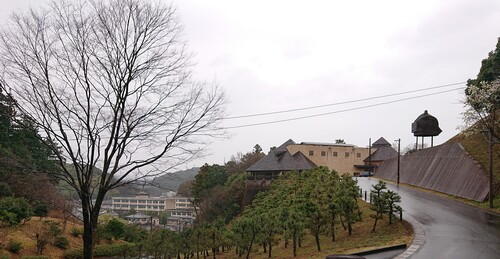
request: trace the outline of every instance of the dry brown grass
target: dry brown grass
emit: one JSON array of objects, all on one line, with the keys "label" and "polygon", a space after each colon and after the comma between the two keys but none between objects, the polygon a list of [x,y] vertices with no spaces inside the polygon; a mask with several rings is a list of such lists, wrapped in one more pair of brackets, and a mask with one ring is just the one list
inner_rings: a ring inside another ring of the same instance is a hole
[{"label": "dry brown grass", "polygon": [[[36,230],[42,228],[43,222],[47,220],[57,222],[61,222],[61,228],[62,226],[62,220],[55,218],[44,218],[34,217],[25,223],[15,227],[8,227],[0,228],[0,243],[4,245],[0,248],[0,255],[9,255],[11,259],[17,259],[26,256],[36,255],[36,235],[35,237]],[[82,228],[82,226],[72,222],[67,222],[66,229],[63,234],[69,241],[69,248],[75,248],[83,246],[81,237],[75,237],[71,235],[71,230],[74,228]],[[49,243],[42,254],[51,258],[63,258],[63,255],[66,250],[56,247]],[[22,248],[18,254],[10,253],[7,246],[10,240],[14,240],[22,243]]]}]

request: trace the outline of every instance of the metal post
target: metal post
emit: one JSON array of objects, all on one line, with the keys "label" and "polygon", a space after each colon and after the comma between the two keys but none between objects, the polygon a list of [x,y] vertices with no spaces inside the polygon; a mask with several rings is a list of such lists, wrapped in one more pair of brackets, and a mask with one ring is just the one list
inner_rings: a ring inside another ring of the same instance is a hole
[{"label": "metal post", "polygon": [[400,141],[401,141],[399,137],[398,142],[398,157],[397,172],[397,183],[399,186],[400,180]]},{"label": "metal post", "polygon": [[415,150],[418,151],[418,136],[416,136],[416,141]]},{"label": "metal post", "polygon": [[493,188],[493,142],[492,129],[490,129],[488,130],[489,138],[489,146],[488,150],[489,154],[489,208],[493,209],[493,201],[494,197]]},{"label": "metal post", "polygon": [[371,138],[369,138],[369,157],[368,157],[369,159],[368,164],[369,168],[368,171],[371,172],[372,172],[371,165],[371,145],[372,147],[371,142]]}]

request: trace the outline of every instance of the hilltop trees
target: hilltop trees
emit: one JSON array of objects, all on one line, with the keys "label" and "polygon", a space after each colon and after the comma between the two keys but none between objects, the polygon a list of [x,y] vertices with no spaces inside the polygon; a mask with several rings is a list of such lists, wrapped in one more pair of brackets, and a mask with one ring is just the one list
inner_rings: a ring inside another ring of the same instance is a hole
[{"label": "hilltop trees", "polygon": [[19,115],[15,105],[16,101],[6,93],[2,91],[0,86],[0,198],[9,196],[22,197],[26,198],[27,202],[34,206],[34,215],[46,215],[49,206],[56,207],[60,205],[62,200],[58,195],[54,186],[56,179],[51,174],[59,170],[54,160],[53,162],[54,151],[41,141],[37,126],[33,123],[29,117]]},{"label": "hilltop trees", "polygon": [[[217,87],[192,81],[190,66],[190,56],[181,37],[182,27],[174,8],[157,2],[133,0],[82,1],[72,2],[62,0],[53,2],[47,10],[32,10],[26,13],[13,15],[10,23],[0,35],[0,62],[2,66],[2,87],[14,96],[16,109],[35,126],[42,131],[43,138],[36,138],[48,146],[54,154],[62,171],[56,178],[65,182],[78,193],[83,210],[84,234],[84,258],[92,258],[98,215],[104,197],[111,189],[163,172],[200,154],[200,146],[207,138],[221,134],[217,124],[223,115],[225,99],[223,92]],[[101,168],[101,172],[95,174],[95,168]]]},{"label": "hilltop trees", "polygon": [[495,50],[489,53],[487,58],[482,61],[481,67],[476,79],[469,79],[467,83],[465,104],[467,109],[463,114],[465,123],[471,130],[486,133],[489,144],[489,170],[490,184],[489,198],[490,208],[493,208],[494,189],[493,188],[493,147],[494,143],[500,143],[500,39],[499,37]]}]

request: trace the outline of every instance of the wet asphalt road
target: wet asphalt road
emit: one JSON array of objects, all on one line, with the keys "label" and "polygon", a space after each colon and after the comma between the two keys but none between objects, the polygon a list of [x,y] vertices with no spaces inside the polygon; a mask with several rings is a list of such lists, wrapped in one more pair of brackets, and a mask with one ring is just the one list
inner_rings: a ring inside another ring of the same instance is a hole
[{"label": "wet asphalt road", "polygon": [[[426,236],[425,244],[410,258],[445,258],[462,259],[500,258],[500,215],[491,213],[478,208],[443,197],[402,186],[398,187],[395,185],[388,184],[388,188],[399,193],[402,199],[401,205],[404,211],[403,218],[405,213],[409,213],[418,221],[424,225]],[[379,179],[366,177],[358,177],[358,184],[363,191],[368,190],[368,195],[372,185],[377,183]]]}]

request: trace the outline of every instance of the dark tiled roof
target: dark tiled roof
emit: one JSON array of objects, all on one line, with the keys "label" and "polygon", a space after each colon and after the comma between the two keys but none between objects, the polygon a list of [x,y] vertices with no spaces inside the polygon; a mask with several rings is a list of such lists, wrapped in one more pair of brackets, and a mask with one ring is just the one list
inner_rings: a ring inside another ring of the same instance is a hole
[{"label": "dark tiled roof", "polygon": [[125,218],[130,219],[148,219],[152,217],[142,213],[138,213],[136,214],[125,216]]},{"label": "dark tiled roof", "polygon": [[296,143],[291,139],[290,139],[275,149],[275,151],[287,151],[287,148],[285,148],[289,145],[295,145]]},{"label": "dark tiled roof", "polygon": [[299,151],[292,156],[285,147],[296,143],[290,139],[279,147],[271,151],[265,156],[251,166],[246,170],[249,172],[290,171],[297,170],[304,170],[311,169],[318,166],[310,160],[303,154]]},{"label": "dark tiled roof", "polygon": [[384,138],[382,137],[380,138],[372,144],[373,147],[386,146],[391,146],[391,144]]},{"label": "dark tiled roof", "polygon": [[373,153],[367,158],[363,161],[367,162],[371,160],[372,161],[384,161],[388,159],[395,158],[398,156],[397,151],[389,145],[390,146],[381,146]]}]

